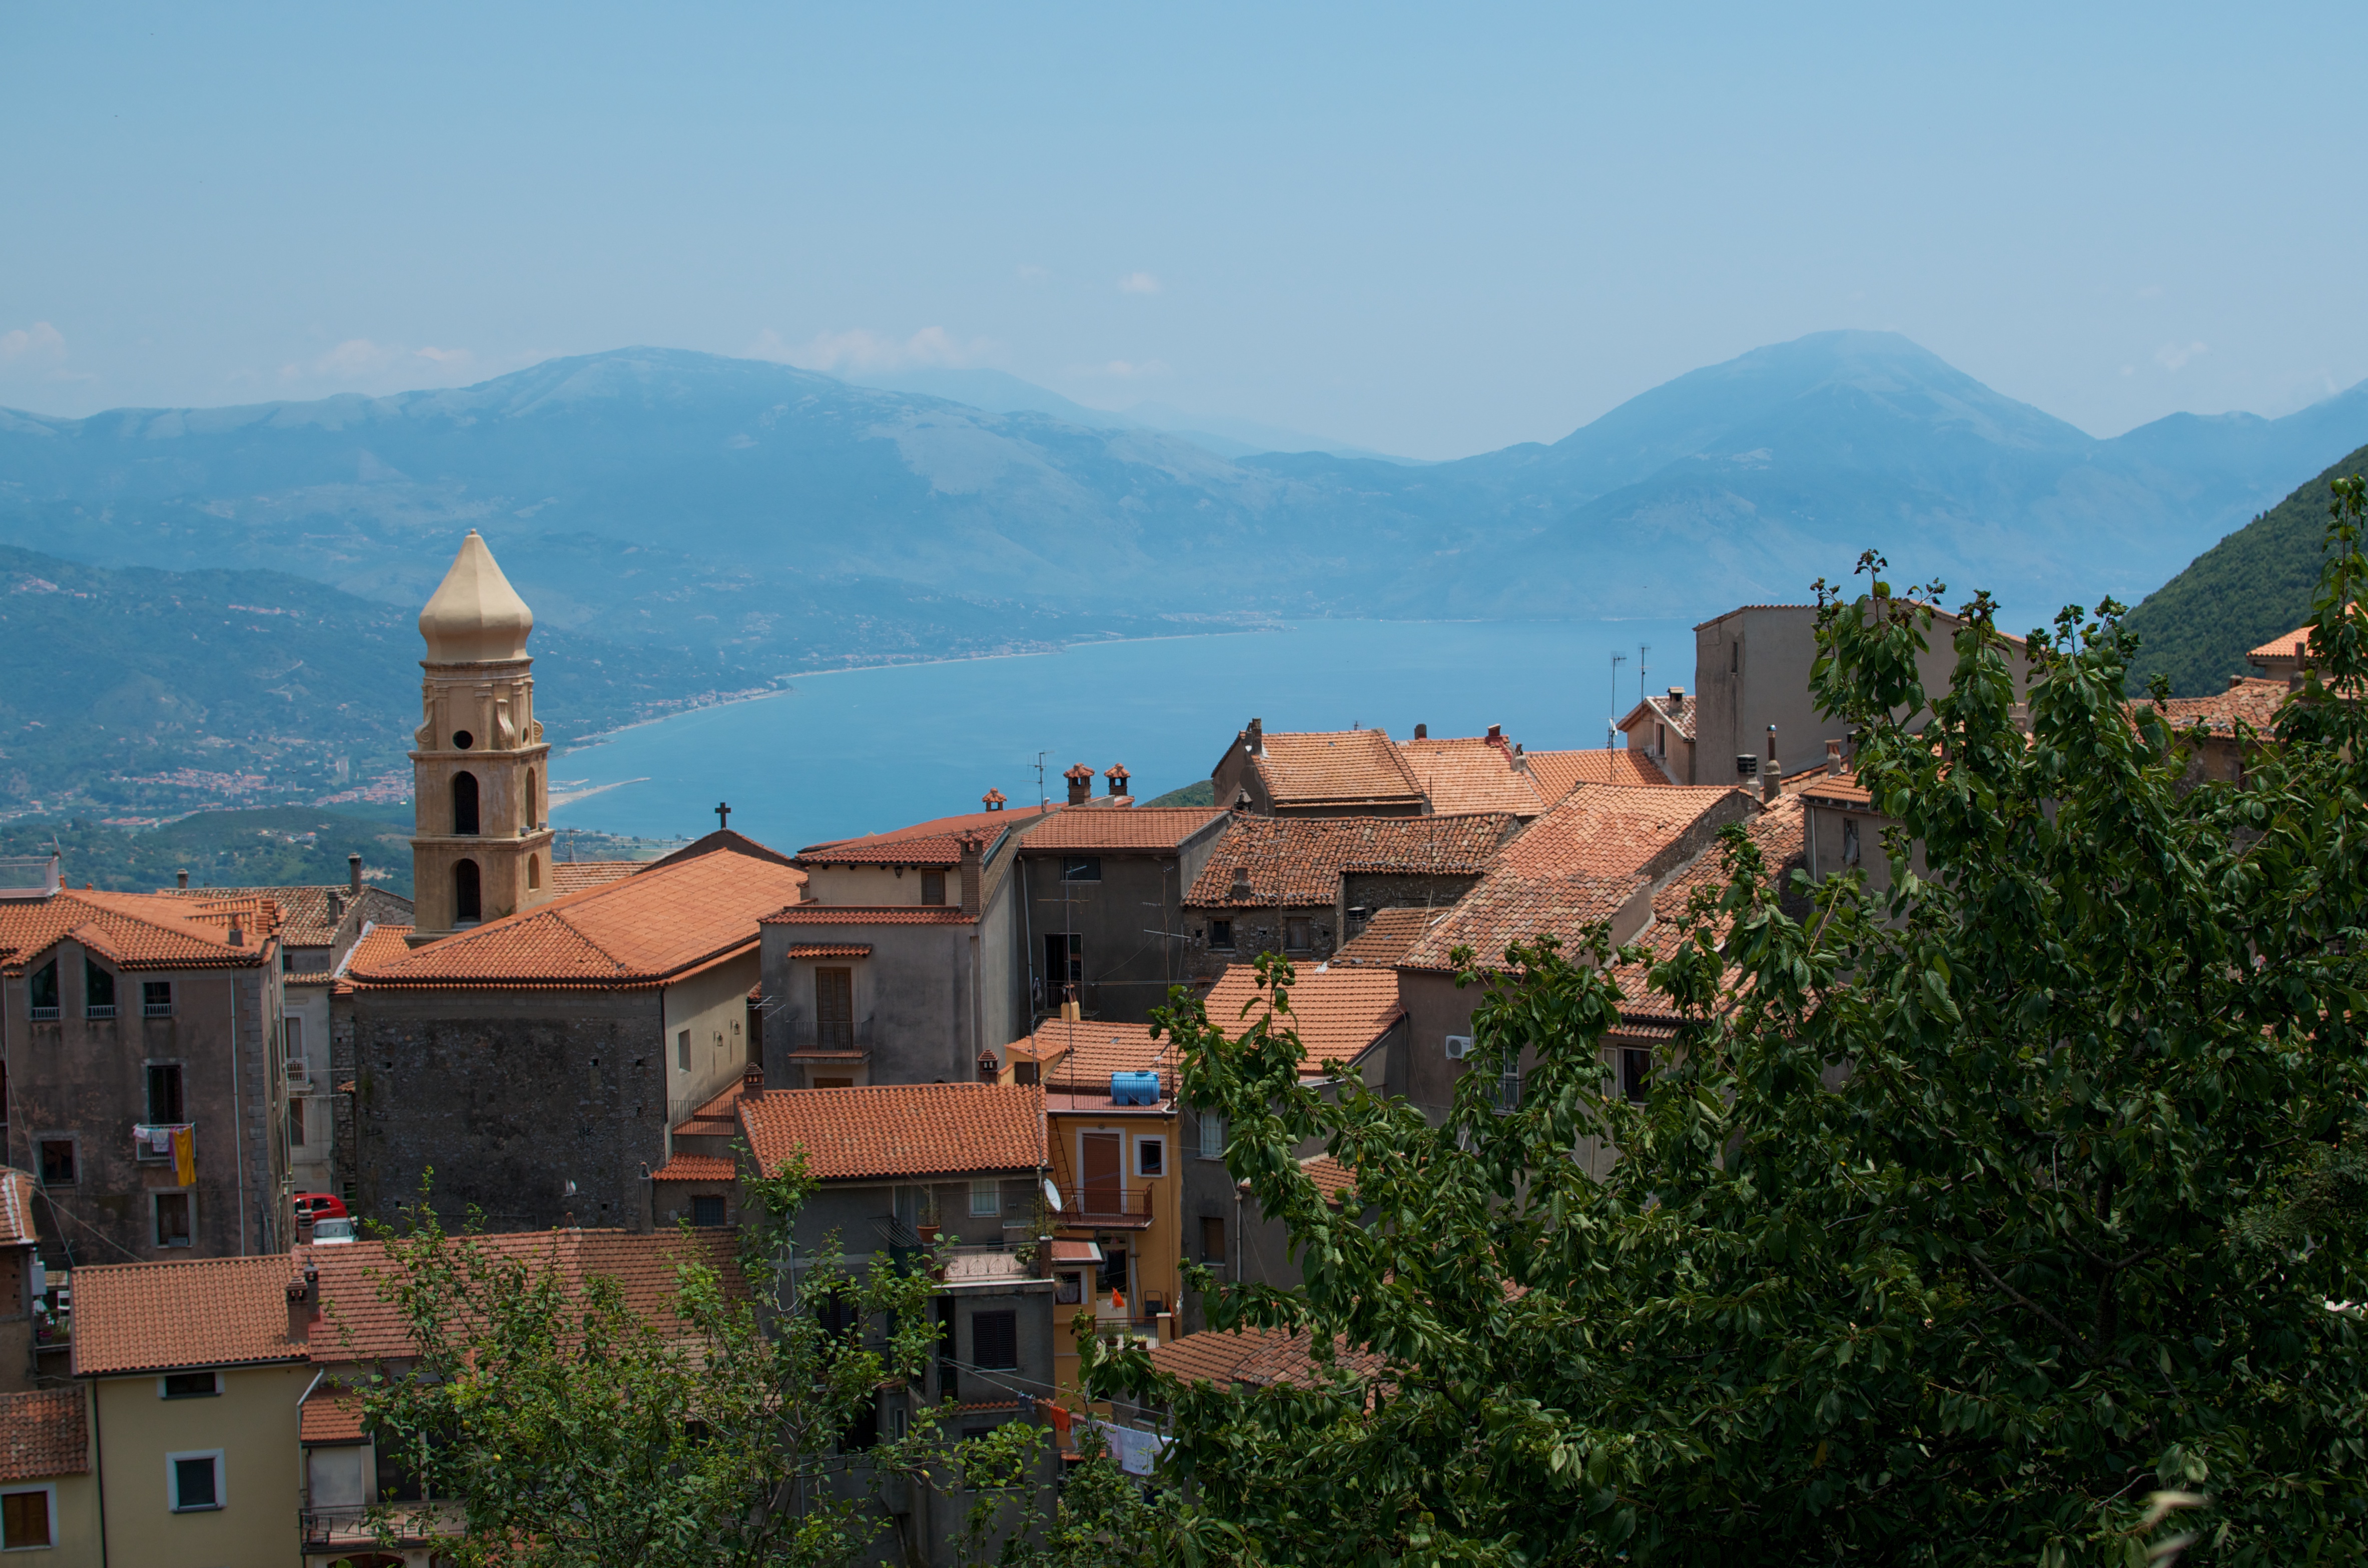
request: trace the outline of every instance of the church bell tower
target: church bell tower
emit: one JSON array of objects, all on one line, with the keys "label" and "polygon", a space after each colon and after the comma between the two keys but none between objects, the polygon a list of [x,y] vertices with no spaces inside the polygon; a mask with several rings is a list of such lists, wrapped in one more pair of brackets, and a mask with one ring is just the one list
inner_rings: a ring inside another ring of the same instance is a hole
[{"label": "church bell tower", "polygon": [[543,903],[550,898],[552,831],[547,824],[547,747],[533,712],[531,663],[525,647],[533,627],[533,614],[507,580],[482,538],[472,528],[417,621],[427,653],[423,662],[423,722],[415,734],[414,945],[424,943]]}]

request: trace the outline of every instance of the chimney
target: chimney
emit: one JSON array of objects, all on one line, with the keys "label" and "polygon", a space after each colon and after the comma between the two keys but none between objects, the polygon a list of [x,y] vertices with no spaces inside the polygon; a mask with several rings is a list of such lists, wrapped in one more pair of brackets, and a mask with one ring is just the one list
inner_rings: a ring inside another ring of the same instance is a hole
[{"label": "chimney", "polygon": [[288,1312],[287,1337],[291,1344],[307,1344],[313,1322],[317,1313],[318,1284],[318,1269],[307,1264],[300,1277],[290,1280],[285,1290]]},{"label": "chimney", "polygon": [[1673,713],[1682,713],[1684,710],[1685,691],[1682,687],[1672,687],[1668,688],[1666,695],[1668,707]]},{"label": "chimney", "polygon": [[1237,866],[1234,868],[1232,883],[1227,893],[1230,900],[1246,901],[1253,897],[1249,868],[1246,866]]},{"label": "chimney", "polygon": [[1247,812],[1252,808],[1253,802],[1246,788],[1237,788],[1236,795],[1233,803],[1233,809],[1237,812]]},{"label": "chimney", "polygon": [[362,856],[358,852],[348,854],[348,892],[351,896],[358,899],[362,890],[363,873]]},{"label": "chimney", "polygon": [[1427,722],[1418,722],[1415,725],[1413,738],[1417,740],[1428,739]]},{"label": "chimney", "polygon": [[1263,745],[1262,719],[1254,716],[1249,722],[1245,736],[1247,748],[1253,755],[1262,755]]},{"label": "chimney", "polygon": [[1772,722],[1766,727],[1765,766],[1761,778],[1763,801],[1768,803],[1773,803],[1780,798],[1782,790],[1782,770],[1777,757],[1776,742],[1776,726]]},{"label": "chimney", "polygon": [[234,913],[231,917],[226,937],[228,944],[235,948],[243,947],[245,943],[245,934],[240,923],[241,916]]},{"label": "chimney", "polygon": [[1828,777],[1838,777],[1844,769],[1841,740],[1837,738],[1826,740],[1826,771]]},{"label": "chimney", "polygon": [[1492,743],[1501,742],[1502,736],[1501,724],[1493,723],[1488,726],[1486,738]]},{"label": "chimney", "polygon": [[742,1097],[744,1101],[761,1101],[765,1094],[765,1076],[761,1065],[752,1062],[746,1066],[741,1080]]},{"label": "chimney", "polygon": [[985,810],[991,812],[1003,810],[1007,802],[1007,797],[998,790],[991,788],[981,799]]},{"label": "chimney", "polygon": [[189,884],[189,872],[184,868],[176,872],[176,888],[186,890]]},{"label": "chimney", "polygon": [[1118,764],[1106,770],[1104,776],[1108,782],[1108,792],[1112,798],[1129,795],[1128,785],[1131,776],[1122,764]]},{"label": "chimney", "polygon": [[2241,686],[2246,677],[2240,674],[2231,674],[2228,679],[2228,688],[2232,690],[2236,689]]},{"label": "chimney", "polygon": [[977,1061],[976,1067],[978,1081],[985,1085],[996,1085],[1000,1079],[1000,1063],[992,1051],[983,1051]]},{"label": "chimney", "polygon": [[1068,786],[1067,804],[1074,806],[1084,804],[1090,800],[1093,774],[1089,768],[1080,763],[1073,765],[1064,775]]},{"label": "chimney", "polygon": [[976,917],[982,911],[983,868],[982,853],[985,841],[983,834],[963,834],[959,841],[962,848],[960,869],[962,881],[961,906],[964,913]]}]

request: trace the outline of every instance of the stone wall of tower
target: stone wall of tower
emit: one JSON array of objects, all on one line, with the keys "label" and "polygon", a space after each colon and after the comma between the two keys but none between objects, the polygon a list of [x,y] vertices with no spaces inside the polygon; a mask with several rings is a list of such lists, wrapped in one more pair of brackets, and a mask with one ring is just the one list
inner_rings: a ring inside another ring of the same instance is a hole
[{"label": "stone wall of tower", "polygon": [[[531,659],[450,664],[423,661],[423,722],[416,733],[414,871],[416,928],[418,940],[432,940],[457,928],[456,869],[465,859],[477,865],[481,923],[537,906],[550,898],[552,831],[547,824],[549,748],[533,716]],[[476,832],[464,834],[456,816],[457,785],[463,773],[475,781]]]}]

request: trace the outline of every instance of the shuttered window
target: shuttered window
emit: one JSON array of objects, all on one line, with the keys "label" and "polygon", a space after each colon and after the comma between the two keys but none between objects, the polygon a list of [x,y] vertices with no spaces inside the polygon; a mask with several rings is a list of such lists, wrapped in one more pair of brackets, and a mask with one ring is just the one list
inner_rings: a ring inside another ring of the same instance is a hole
[{"label": "shuttered window", "polygon": [[1017,1369],[1019,1365],[1017,1354],[1016,1312],[1009,1311],[974,1312],[972,1319],[973,1363],[979,1368],[992,1369]]},{"label": "shuttered window", "polygon": [[817,1023],[816,1050],[849,1051],[854,1048],[854,1030],[851,969],[844,968],[817,968],[814,972],[815,1013]]}]

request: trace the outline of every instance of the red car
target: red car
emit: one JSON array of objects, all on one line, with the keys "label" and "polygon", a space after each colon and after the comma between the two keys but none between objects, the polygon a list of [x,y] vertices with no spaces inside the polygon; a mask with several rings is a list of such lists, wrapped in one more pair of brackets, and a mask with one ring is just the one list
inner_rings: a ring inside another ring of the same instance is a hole
[{"label": "red car", "polygon": [[349,1218],[345,1205],[339,1198],[326,1193],[298,1193],[293,1198],[294,1215],[299,1221],[314,1221],[325,1218]]}]

